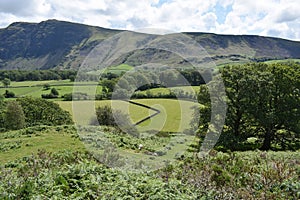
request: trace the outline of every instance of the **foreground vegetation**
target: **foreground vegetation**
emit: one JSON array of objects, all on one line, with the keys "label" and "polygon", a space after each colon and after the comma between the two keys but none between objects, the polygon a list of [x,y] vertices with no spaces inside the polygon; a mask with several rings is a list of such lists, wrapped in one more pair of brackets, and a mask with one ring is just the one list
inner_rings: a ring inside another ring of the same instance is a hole
[{"label": "foreground vegetation", "polygon": [[[11,138],[21,141],[20,147],[5,149],[0,150],[1,159],[6,152],[13,156],[1,161],[0,172],[0,199],[7,199],[114,199],[118,198],[153,199],[283,199],[299,199],[300,195],[299,191],[300,187],[299,176],[300,169],[299,164],[300,156],[299,152],[264,152],[260,151],[223,153],[212,150],[207,157],[199,158],[187,154],[183,157],[179,157],[177,163],[165,163],[163,168],[152,171],[141,172],[125,171],[109,168],[83,149],[80,145],[80,138],[71,136],[77,135],[74,128],[67,127],[48,127],[44,130],[38,129],[27,129],[15,132],[9,132],[1,137],[1,142]],[[40,144],[36,137],[44,138],[48,145],[53,145],[53,149],[40,145],[41,149],[33,151],[18,157],[16,154],[34,148],[30,144]],[[49,133],[62,138],[59,140],[71,141],[65,143],[47,139]],[[126,149],[131,147],[122,147]]]}]

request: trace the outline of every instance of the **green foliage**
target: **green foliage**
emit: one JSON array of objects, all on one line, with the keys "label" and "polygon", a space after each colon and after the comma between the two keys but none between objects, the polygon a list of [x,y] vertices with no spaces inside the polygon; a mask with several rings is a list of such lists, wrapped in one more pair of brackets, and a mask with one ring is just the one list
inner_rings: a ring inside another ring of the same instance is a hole
[{"label": "green foliage", "polygon": [[9,85],[10,85],[11,81],[9,78],[5,78],[1,81],[3,85],[6,89]]},{"label": "green foliage", "polygon": [[14,98],[15,97],[15,93],[11,91],[5,90],[4,97],[7,98]]},{"label": "green foliage", "polygon": [[88,94],[80,92],[75,92],[73,93],[68,93],[63,95],[64,101],[80,100],[86,100],[91,99]]},{"label": "green foliage", "polygon": [[[144,144],[142,152],[153,151],[156,143],[167,144],[167,137],[136,138],[129,135],[117,132],[112,127],[80,127],[93,134],[83,134],[80,138],[76,136],[76,129],[72,126],[59,126],[55,127],[37,126],[16,131],[12,131],[0,134],[0,199],[47,199],[51,198],[62,199],[182,199],[277,199],[281,200],[290,199],[299,199],[300,195],[299,169],[299,162],[300,156],[299,152],[270,152],[256,151],[223,153],[212,150],[206,157],[199,157],[186,154],[178,162],[170,163],[166,162],[164,167],[155,171],[139,172],[131,172],[107,167],[108,164],[121,156],[113,151],[113,145],[124,150],[133,150],[136,155],[139,151],[136,144]],[[88,147],[98,145],[107,136],[112,143],[109,148],[105,148],[106,156],[98,157],[83,150],[80,146],[79,140],[91,141]],[[11,155],[11,158],[3,162],[3,155]],[[27,151],[35,146],[39,146],[35,150]],[[142,164],[144,157],[138,157]],[[74,142],[78,145],[69,148]],[[42,150],[44,146],[48,151]],[[160,154],[164,152],[156,151]],[[16,153],[21,152],[21,156]],[[52,134],[53,138],[49,139]]]},{"label": "green foliage", "polygon": [[62,110],[59,106],[59,105],[53,102],[45,100],[40,98],[25,97],[23,98],[18,98],[17,101],[22,107],[25,115],[26,117],[26,125],[28,126],[41,125],[54,125],[71,124],[72,120],[70,114],[66,111]]},{"label": "green foliage", "polygon": [[47,94],[43,94],[40,96],[44,99],[51,99],[58,98],[58,96],[51,93]]},{"label": "green foliage", "polygon": [[116,84],[116,79],[108,80],[110,79],[105,79],[101,81],[100,84],[102,87],[102,91],[105,93],[113,92],[114,88]]},{"label": "green foliage", "polygon": [[4,114],[4,127],[9,130],[15,130],[24,128],[26,124],[25,123],[25,116],[22,108],[17,101],[9,101],[6,106],[6,110]]},{"label": "green foliage", "polygon": [[3,101],[3,98],[0,98],[0,133],[3,129],[4,131],[5,116],[6,103]]},{"label": "green foliage", "polygon": [[[299,152],[258,152],[226,153],[211,151],[209,155],[205,157],[196,159],[194,158],[186,158],[183,163],[176,166],[172,172],[167,174],[169,178],[175,177],[183,183],[198,188],[197,193],[199,195],[204,199],[291,199],[298,199],[300,195],[299,191],[300,183],[296,175],[300,169],[297,165],[299,157]],[[161,176],[166,176],[164,171]]]},{"label": "green foliage", "polygon": [[290,199],[299,199],[299,192],[300,186],[297,173],[298,168],[297,163],[299,153],[248,152],[240,153],[225,153],[215,152],[204,158],[196,158],[188,157],[178,164],[168,164],[163,168],[154,172],[136,173],[115,170],[108,168],[100,163],[87,153],[64,151],[56,153],[51,153],[41,150],[36,153],[3,165],[0,169],[0,199],[18,199],[22,198],[41,199],[55,198],[60,199],[181,199],[277,199],[281,200]]},{"label": "green foliage", "polygon": [[[228,108],[224,130],[219,140],[219,149],[243,150],[256,148],[260,145],[260,148],[266,150],[271,149],[288,149],[295,150],[300,148],[299,132],[300,112],[299,106],[300,102],[299,94],[300,88],[300,77],[299,64],[293,63],[285,63],[283,64],[273,64],[269,65],[263,64],[255,64],[227,66],[221,69],[221,74],[226,88],[227,102]],[[200,132],[203,132],[207,128],[210,117],[205,111],[210,109],[208,88],[205,89],[206,86],[201,86],[198,101],[205,106],[201,108],[202,120],[200,117]],[[247,142],[248,137],[255,137],[259,139],[251,146],[251,143]],[[213,89],[213,81],[207,85]]]},{"label": "green foliage", "polygon": [[106,105],[105,106],[96,108],[96,119],[92,119],[90,123],[90,124],[95,125],[101,125],[112,126],[117,128],[121,130],[121,131],[125,131],[129,132],[134,135],[138,132],[131,122],[129,116],[125,114],[120,110],[113,110],[110,106]]},{"label": "green foliage", "polygon": [[50,99],[54,98],[58,98],[59,93],[58,92],[55,88],[52,88],[49,94],[42,94],[41,97],[43,98]]},{"label": "green foliage", "polygon": [[49,90],[51,86],[50,85],[49,83],[45,83],[43,86],[44,90]]}]

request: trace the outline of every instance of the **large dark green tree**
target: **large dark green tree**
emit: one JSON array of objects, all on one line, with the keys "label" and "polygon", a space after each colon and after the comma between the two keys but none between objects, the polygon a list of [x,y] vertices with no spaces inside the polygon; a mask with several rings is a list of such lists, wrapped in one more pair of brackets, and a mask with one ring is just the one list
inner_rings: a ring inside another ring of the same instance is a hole
[{"label": "large dark green tree", "polygon": [[[224,130],[219,140],[219,144],[225,146],[233,150],[241,149],[241,145],[250,137],[255,137],[259,139],[261,149],[266,150],[273,148],[286,149],[292,149],[299,148],[299,133],[300,111],[299,107],[300,103],[300,82],[299,64],[291,63],[275,64],[270,65],[264,64],[252,64],[233,66],[226,66],[220,70],[226,90],[226,96],[228,108]],[[200,130],[208,126],[210,115],[206,112],[210,110],[210,100],[207,86],[201,86],[198,101],[203,105],[201,109]],[[213,81],[208,86],[212,87]]]},{"label": "large dark green tree", "polygon": [[[250,115],[255,119],[257,129],[262,133],[263,143],[261,149],[266,150],[270,149],[272,142],[280,139],[280,145],[284,148],[291,143],[296,142],[292,140],[299,139],[299,134],[300,104],[300,74],[298,69],[288,65],[289,64],[274,64],[266,67],[264,71],[258,70],[257,72],[257,76],[251,76],[252,80],[249,83],[249,90],[254,92],[249,92],[249,106],[247,110]],[[279,134],[280,132],[285,134]]]}]

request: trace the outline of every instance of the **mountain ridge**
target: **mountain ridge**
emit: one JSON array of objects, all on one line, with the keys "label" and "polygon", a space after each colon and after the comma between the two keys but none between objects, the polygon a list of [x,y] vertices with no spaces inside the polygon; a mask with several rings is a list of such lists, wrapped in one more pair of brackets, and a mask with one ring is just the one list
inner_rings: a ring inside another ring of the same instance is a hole
[{"label": "mountain ridge", "polygon": [[[70,22],[54,20],[47,20],[39,23],[15,22],[0,30],[0,69],[50,69],[54,68],[61,69],[78,69],[86,56],[94,47],[102,41],[125,30],[109,29]],[[187,35],[199,43],[207,52],[212,60],[219,64],[242,62],[259,61],[275,59],[300,58],[300,42],[286,39],[271,37],[252,35],[233,35],[197,32],[184,32],[183,34]],[[153,50],[149,52],[134,51],[117,60],[115,64],[125,63],[135,66],[153,60],[169,60],[176,65],[185,65],[182,59],[157,50]]]}]

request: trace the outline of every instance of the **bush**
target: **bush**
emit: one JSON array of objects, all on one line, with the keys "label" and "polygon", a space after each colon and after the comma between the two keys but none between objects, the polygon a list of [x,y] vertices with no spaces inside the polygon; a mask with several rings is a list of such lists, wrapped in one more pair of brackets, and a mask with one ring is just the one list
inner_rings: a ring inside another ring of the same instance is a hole
[{"label": "bush", "polygon": [[14,93],[11,91],[6,90],[4,94],[4,97],[7,98],[14,98],[15,97],[15,93]]},{"label": "bush", "polygon": [[25,127],[25,116],[22,107],[15,101],[10,101],[7,103],[6,110],[4,120],[5,128],[9,130],[14,130],[21,129]]},{"label": "bush", "polygon": [[43,85],[44,90],[49,90],[50,88],[50,84],[47,83]]},{"label": "bush", "polygon": [[51,93],[49,94],[42,94],[41,97],[45,99],[49,99],[58,98],[58,96]]},{"label": "bush", "polygon": [[111,107],[106,105],[107,106],[99,107],[96,110],[96,119],[92,119],[90,123],[92,125],[99,125],[112,126],[118,128],[119,128],[119,130],[125,131],[131,134],[135,135],[137,132],[137,131],[130,121],[130,117],[119,110],[115,110],[114,113]]},{"label": "bush", "polygon": [[87,100],[91,98],[87,95],[89,94],[78,92],[74,93],[70,93],[64,94],[65,95],[61,97],[63,97],[65,101],[80,100]]},{"label": "bush", "polygon": [[55,88],[52,88],[50,93],[48,94],[42,94],[41,97],[47,99],[58,98],[59,93],[58,92]]},{"label": "bush", "polygon": [[28,126],[41,125],[54,125],[73,124],[72,119],[70,113],[60,108],[59,105],[53,102],[45,100],[40,98],[25,97],[23,98],[18,98],[17,101],[22,107],[26,118],[26,125]]},{"label": "bush", "polygon": [[51,89],[51,94],[55,95],[56,96],[60,95],[59,94],[59,92],[54,88]]}]

